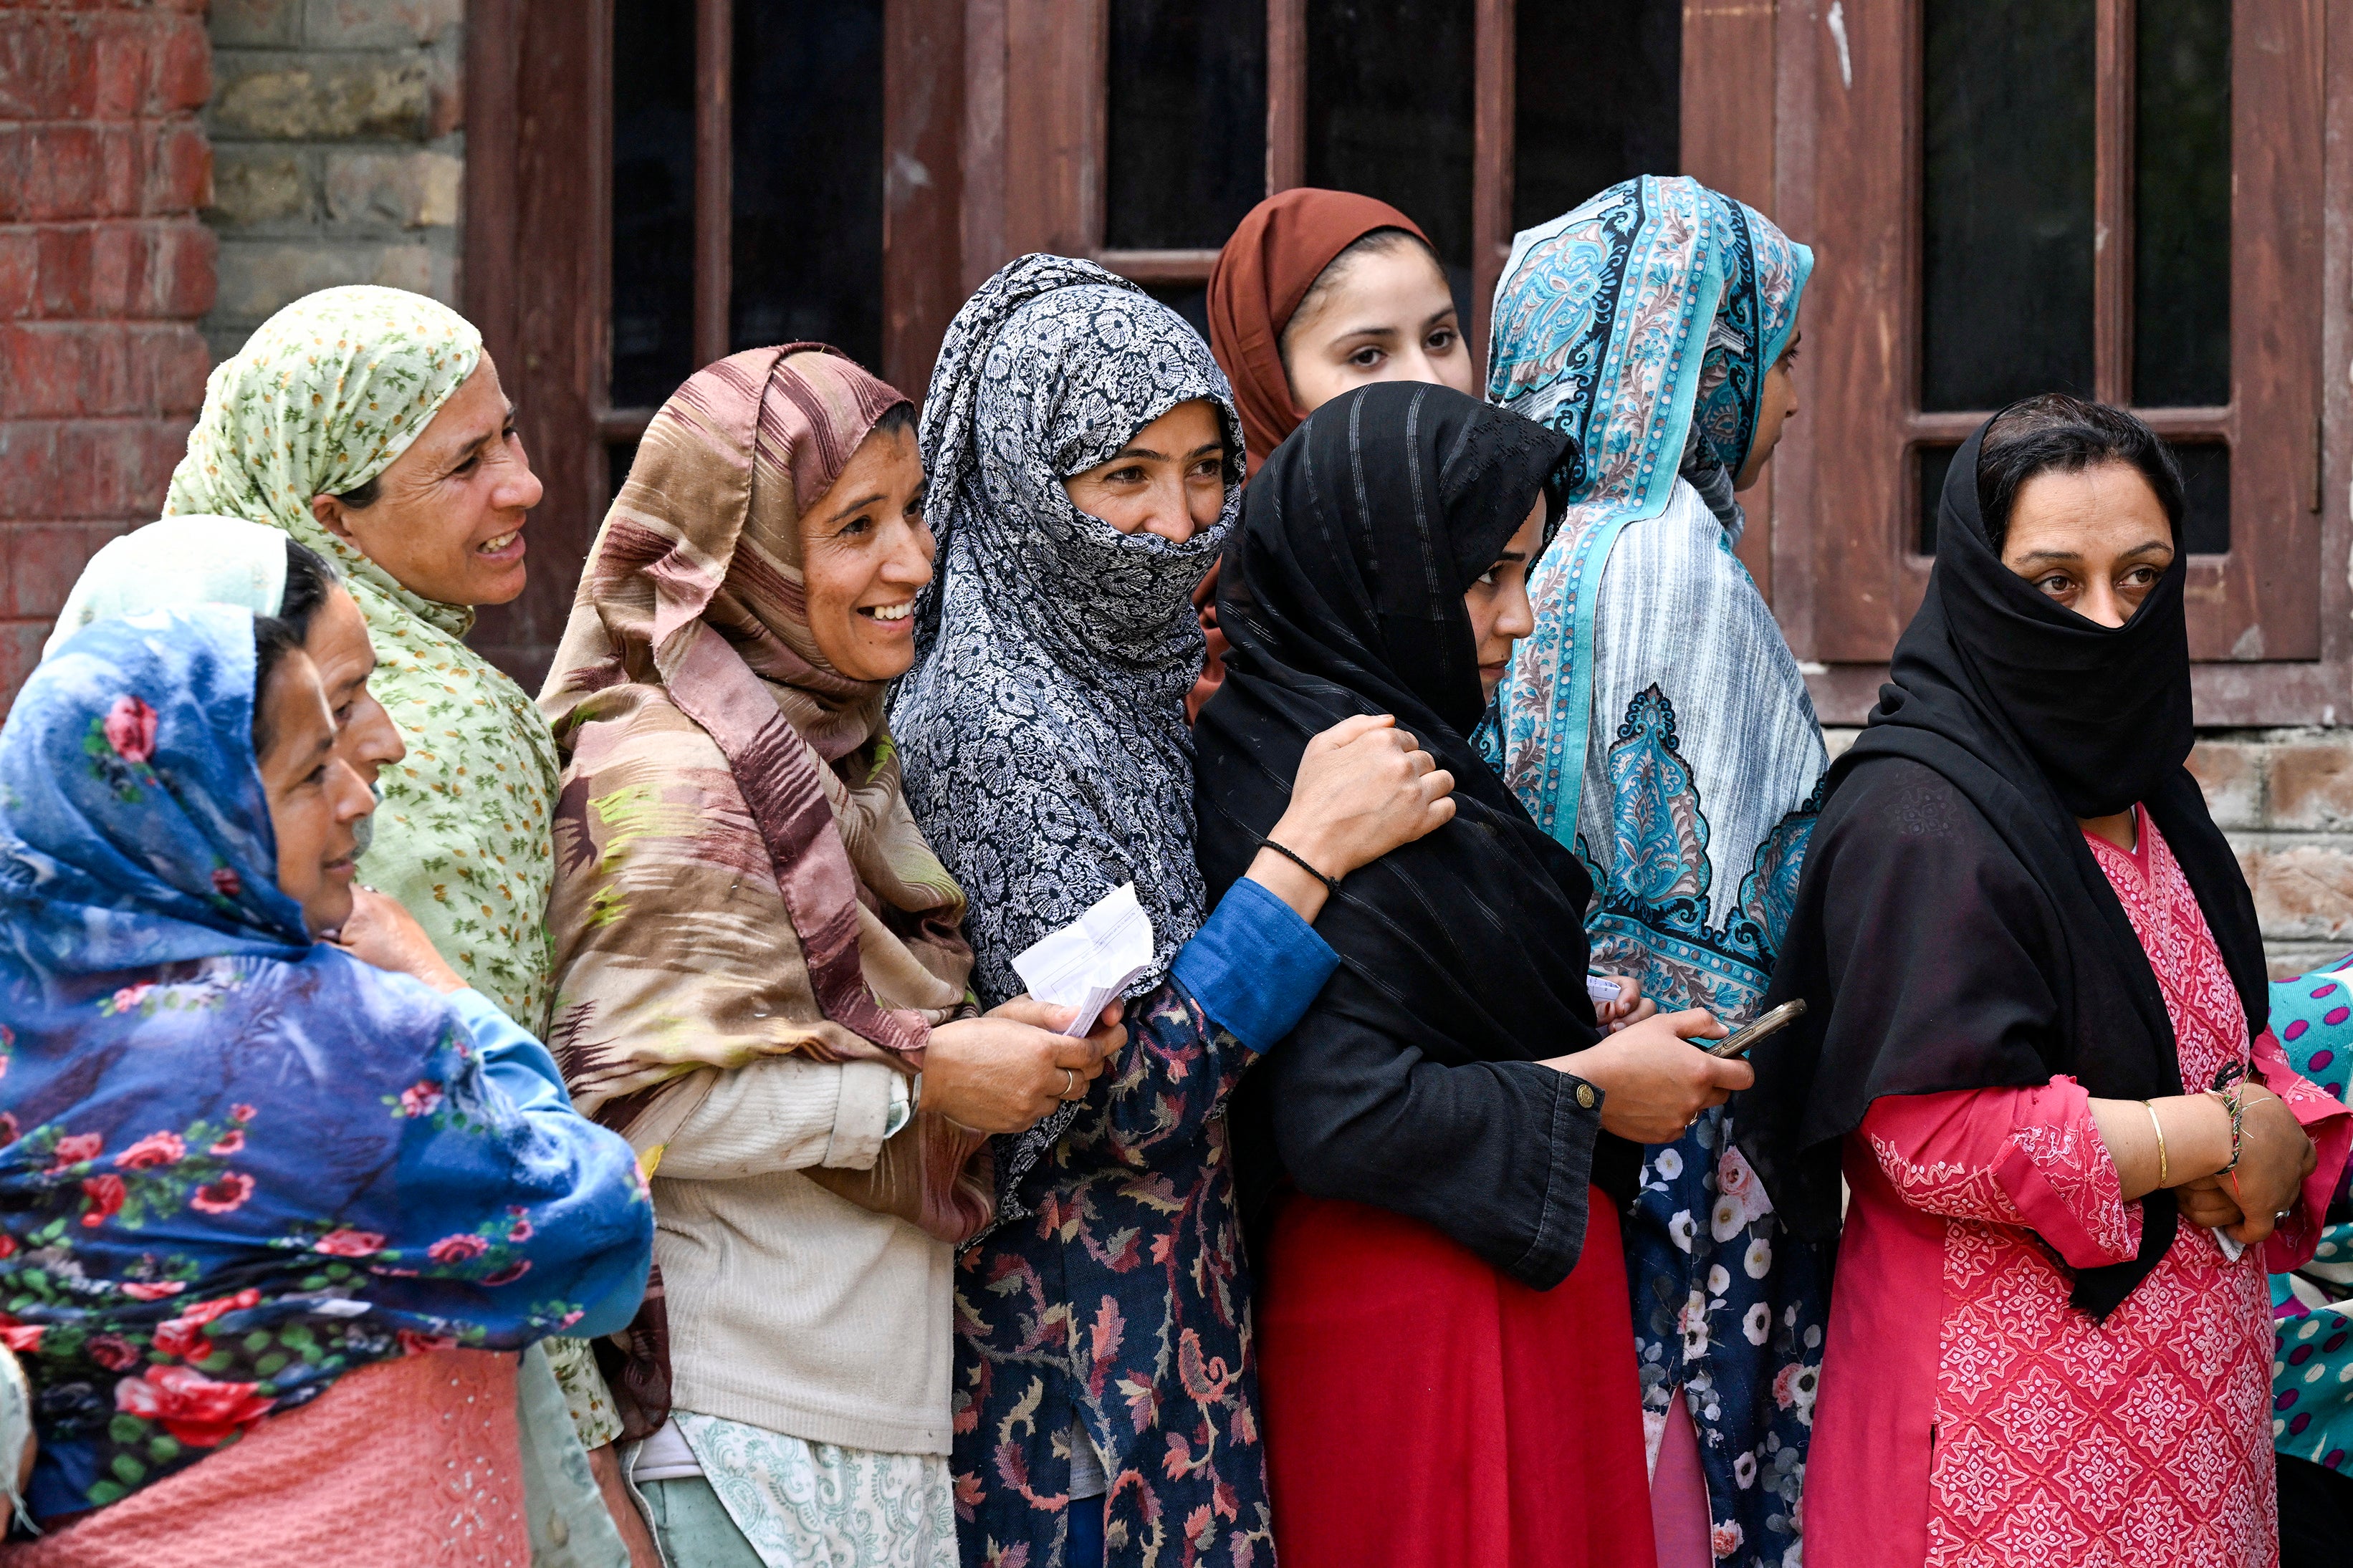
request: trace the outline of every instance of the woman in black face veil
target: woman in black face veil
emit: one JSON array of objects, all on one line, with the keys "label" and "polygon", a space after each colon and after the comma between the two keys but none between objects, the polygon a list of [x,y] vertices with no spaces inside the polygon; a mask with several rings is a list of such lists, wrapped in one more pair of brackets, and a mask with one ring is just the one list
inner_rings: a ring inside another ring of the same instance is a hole
[{"label": "woman in black face veil", "polygon": [[1808,1016],[1757,1049],[1757,1087],[1734,1108],[1744,1147],[1786,1220],[1802,1236],[1838,1233],[1841,1171],[1850,1188],[1803,1505],[1809,1568],[1919,1565],[1930,1552],[1998,1561],[2274,1562],[2276,1530],[2267,1409],[2272,1338],[2264,1273],[2308,1256],[2348,1137],[2345,1109],[2290,1071],[2267,1032],[2264,958],[2247,887],[2185,763],[2192,741],[2179,476],[2162,442],[2128,413],[2052,395],[2005,409],[1959,449],[1942,499],[1936,569],[1867,729],[1834,767],[1768,1005],[1802,995]]},{"label": "woman in black face veil", "polygon": [[[1285,1568],[1555,1567],[1650,1562],[1652,1552],[1628,1298],[1612,1203],[1591,1195],[1596,1164],[1633,1172],[1635,1143],[1668,1139],[1749,1074],[1685,1043],[1722,1030],[1704,1011],[1651,1017],[1602,1037],[1587,993],[1586,877],[1574,856],[1542,831],[1468,742],[1519,637],[1534,628],[1525,579],[1556,511],[1568,438],[1442,387],[1392,383],[1353,390],[1315,411],[1253,479],[1219,591],[1229,673],[1197,726],[1199,858],[1212,895],[1240,875],[1278,817],[1306,740],[1355,712],[1389,712],[1457,779],[1453,821],[1347,877],[1318,925],[1341,963],[1297,1028],[1246,1077],[1234,1109],[1237,1178],[1265,1277],[1257,1313],[1274,1528]],[[1413,1464],[1379,1463],[1378,1493],[1366,1493],[1367,1464],[1409,1438]]]}]

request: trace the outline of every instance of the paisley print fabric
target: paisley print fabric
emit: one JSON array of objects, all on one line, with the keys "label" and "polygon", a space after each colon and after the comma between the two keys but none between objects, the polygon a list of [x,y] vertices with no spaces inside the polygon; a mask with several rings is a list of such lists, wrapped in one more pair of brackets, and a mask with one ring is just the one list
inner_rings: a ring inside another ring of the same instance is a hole
[{"label": "paisley print fabric", "polygon": [[[1489,399],[1576,437],[1580,453],[1559,534],[1530,577],[1537,630],[1521,643],[1481,743],[1539,825],[1580,857],[1596,889],[1587,920],[1595,968],[1633,973],[1662,1009],[1704,1005],[1736,1026],[1757,1010],[1792,907],[1827,757],[1801,674],[1765,602],[1733,551],[1743,521],[1730,487],[1754,437],[1764,375],[1789,342],[1812,258],[1760,215],[1688,179],[1646,177],[1611,187],[1559,219],[1519,235],[1495,300]],[[1739,1542],[1727,1560],[1778,1562],[1791,1544],[1808,1427],[1773,1391],[1818,1364],[1827,1284],[1817,1250],[1789,1237],[1733,1142],[1723,1111],[1709,1111],[1676,1143],[1649,1150],[1624,1233],[1652,1458],[1680,1387],[1697,1427],[1717,1539]]]},{"label": "paisley print fabric", "polygon": [[[250,739],[255,666],[251,615],[222,605],[101,622],[73,639],[27,680],[0,735],[0,1331],[35,1386],[41,1455],[34,1489],[43,1514],[108,1504],[218,1449],[270,1415],[304,1405],[353,1369],[434,1348],[515,1349],[564,1329],[609,1332],[633,1307],[650,1255],[651,1214],[627,1144],[562,1109],[528,1113],[497,1086],[470,994],[450,999],[311,940],[298,907],[277,889],[266,799]],[[554,1068],[532,1041],[506,1042],[545,1066],[539,1081],[552,1098]]]},{"label": "paisley print fabric", "polygon": [[[898,689],[892,710],[909,802],[923,830],[968,898],[975,986],[987,1007],[1022,991],[1011,958],[1130,880],[1156,932],[1154,961],[1128,994],[1148,995],[1207,911],[1193,846],[1193,752],[1182,702],[1200,670],[1206,644],[1190,597],[1218,555],[1239,509],[1242,433],[1231,396],[1208,348],[1178,316],[1130,283],[1086,261],[1035,254],[1008,264],[962,309],[948,331],[923,409],[921,440],[939,551],[937,573],[917,605],[917,663]],[[1060,481],[1110,458],[1142,426],[1196,398],[1214,405],[1228,443],[1229,477],[1219,519],[1180,545],[1151,533],[1124,534],[1074,507]]]},{"label": "paisley print fabric", "polygon": [[[2353,1476],[2353,1217],[2348,1217],[2345,1183],[2340,1179],[2336,1205],[2309,1260],[2297,1269],[2271,1276],[2272,1304],[2277,1330],[2273,1364],[2272,1436],[2277,1451]],[[2353,961],[2333,969],[2273,984],[2272,1023],[2290,1068],[2342,1103],[2353,1080]]]},{"label": "paisley print fabric", "polygon": [[953,1422],[957,1506],[968,1568],[1057,1568],[1067,1560],[1073,1415],[1096,1447],[1108,1493],[1082,1503],[1105,1508],[1105,1562],[1112,1568],[1174,1568],[1191,1563],[1270,1568],[1273,1561],[1244,1258],[1234,1201],[1224,1107],[1253,1053],[1208,1016],[1184,984],[1173,981],[1129,1008],[1130,1046],[1081,1103],[1077,1118],[1032,1179],[1034,1208],[962,1255],[956,1272],[957,1354]]},{"label": "paisley print fabric", "polygon": [[423,925],[445,958],[528,1031],[543,1029],[549,967],[545,914],[552,872],[550,815],[555,794],[556,755],[547,727],[523,690],[464,644],[474,610],[424,599],[318,522],[310,508],[315,494],[344,494],[383,473],[408,447],[481,360],[480,334],[459,315],[433,300],[395,289],[355,285],[316,292],[280,310],[210,374],[203,410],[170,485],[164,513],[215,513],[277,527],[338,564],[368,624],[379,663],[370,684],[408,746],[405,762],[384,769],[374,840],[363,862],[364,879],[398,900]]},{"label": "paisley print fabric", "polygon": [[703,1478],[765,1568],[956,1568],[956,1527],[948,1462],[937,1455],[889,1454],[815,1442],[737,1422],[681,1411],[670,1416],[702,1468]]}]

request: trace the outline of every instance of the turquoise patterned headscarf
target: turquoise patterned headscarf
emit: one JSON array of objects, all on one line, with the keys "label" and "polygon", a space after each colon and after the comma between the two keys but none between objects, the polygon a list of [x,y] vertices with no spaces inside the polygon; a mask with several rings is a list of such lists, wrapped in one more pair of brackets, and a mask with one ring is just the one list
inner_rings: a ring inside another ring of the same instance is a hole
[{"label": "turquoise patterned headscarf", "polygon": [[419,435],[483,358],[480,332],[451,309],[393,288],[355,286],[316,292],[280,310],[210,376],[204,408],[169,489],[164,513],[216,513],[274,526],[342,565],[381,661],[371,686],[409,747],[406,761],[383,772],[384,799],[362,875],[410,910],[459,973],[530,1031],[542,1030],[550,963],[545,919],[553,868],[551,816],[557,772],[553,739],[530,697],[462,642],[474,610],[423,598],[318,522],[310,507],[314,495],[348,493],[385,472]]},{"label": "turquoise patterned headscarf", "polygon": [[[1591,700],[1594,600],[1612,543],[1624,525],[1662,514],[1679,475],[1725,497],[1755,437],[1764,379],[1792,337],[1813,256],[1759,213],[1687,177],[1645,176],[1610,187],[1553,222],[1518,234],[1494,300],[1488,400],[1574,437],[1580,455],[1557,537],[1538,571],[1558,605],[1540,609],[1538,635],[1521,645],[1503,700],[1514,785],[1542,825],[1566,841],[1574,840]],[[1540,786],[1525,782],[1532,766],[1546,774]]]}]

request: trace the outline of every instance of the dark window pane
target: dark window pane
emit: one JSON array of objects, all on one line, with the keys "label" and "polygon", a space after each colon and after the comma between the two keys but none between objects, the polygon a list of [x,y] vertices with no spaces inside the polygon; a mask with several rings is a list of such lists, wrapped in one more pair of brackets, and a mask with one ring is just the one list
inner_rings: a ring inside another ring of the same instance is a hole
[{"label": "dark window pane", "polygon": [[639,446],[636,440],[629,440],[607,445],[607,464],[608,491],[607,505],[617,497],[628,476]]},{"label": "dark window pane", "polygon": [[1515,160],[1513,227],[1521,230],[1556,218],[1604,188],[1636,175],[1675,174],[1679,169],[1682,0],[1519,0],[1515,26]]},{"label": "dark window pane", "polygon": [[830,342],[871,369],[879,366],[881,344],[882,140],[882,0],[735,0],[731,345],[737,349],[798,341]]},{"label": "dark window pane", "polygon": [[1114,248],[1217,248],[1266,190],[1266,0],[1114,0],[1110,8],[1107,124],[1106,244]]},{"label": "dark window pane", "polygon": [[2138,54],[2136,117],[2134,403],[2144,406],[2220,405],[2230,399],[2231,169],[2231,0],[2141,0],[2137,10]]},{"label": "dark window pane", "polygon": [[1308,184],[1368,194],[1398,207],[1425,229],[1446,264],[1458,302],[1467,298],[1471,255],[1472,175],[1473,5],[1471,0],[1309,0],[1307,14],[1306,178]]},{"label": "dark window pane", "polygon": [[2184,542],[2191,553],[2224,553],[2231,548],[2230,487],[2230,449],[2223,444],[2175,444],[2170,446],[2181,470],[2185,489]]},{"label": "dark window pane", "polygon": [[614,0],[613,146],[611,399],[616,406],[658,405],[692,370],[694,39],[691,11],[660,0]]},{"label": "dark window pane", "polygon": [[1920,554],[1935,555],[1941,496],[1957,447],[1919,447],[1916,452],[1918,492],[1918,521],[1915,547]]},{"label": "dark window pane", "polygon": [[1925,90],[1923,409],[1989,410],[2027,395],[2057,389],[2088,396],[2093,390],[2093,289],[2094,151],[2094,0],[1929,0],[1926,6]]}]

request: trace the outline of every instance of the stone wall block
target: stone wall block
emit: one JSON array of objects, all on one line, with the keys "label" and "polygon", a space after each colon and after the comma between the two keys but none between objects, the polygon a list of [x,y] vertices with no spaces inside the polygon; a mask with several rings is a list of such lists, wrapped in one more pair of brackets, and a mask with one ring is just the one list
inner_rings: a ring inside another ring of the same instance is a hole
[{"label": "stone wall block", "polygon": [[2274,749],[2271,763],[2271,826],[2284,829],[2330,831],[2353,830],[2353,746],[2318,740],[2282,745]]},{"label": "stone wall block", "polygon": [[339,222],[391,224],[405,228],[454,226],[459,220],[463,169],[462,161],[447,153],[421,151],[413,153],[330,153],[326,159],[323,184],[327,216]]},{"label": "stone wall block", "polygon": [[233,238],[223,242],[219,269],[222,283],[216,313],[227,321],[257,325],[287,303],[322,289],[354,283],[380,284],[426,293],[432,280],[431,253],[427,247],[311,239],[250,240]]},{"label": "stone wall block", "polygon": [[432,43],[457,29],[463,19],[464,0],[308,0],[304,15],[303,41],[312,47],[351,48],[385,48]]},{"label": "stone wall block", "polygon": [[226,47],[290,46],[301,40],[303,0],[212,0],[208,27],[215,45]]},{"label": "stone wall block", "polygon": [[2242,852],[2241,861],[2252,889],[2259,919],[2268,942],[2353,942],[2353,852],[2338,846],[2306,844],[2281,847],[2262,847]]},{"label": "stone wall block", "polygon": [[314,183],[304,156],[279,143],[228,143],[215,151],[212,201],[208,215],[224,224],[239,227],[303,223],[314,217],[317,208]]},{"label": "stone wall block", "polygon": [[2203,789],[2209,809],[2218,826],[2227,829],[2254,829],[2263,826],[2265,748],[2256,743],[2232,740],[2206,740],[2196,743],[2187,764]]},{"label": "stone wall block", "polygon": [[432,107],[431,66],[421,58],[238,53],[216,57],[215,70],[220,80],[209,115],[215,135],[268,140],[351,139],[417,140],[425,135]]}]

